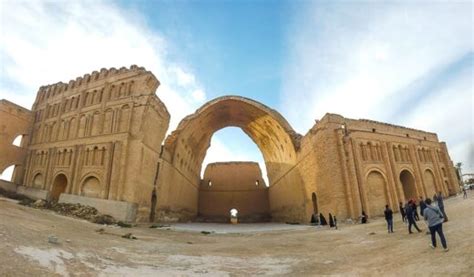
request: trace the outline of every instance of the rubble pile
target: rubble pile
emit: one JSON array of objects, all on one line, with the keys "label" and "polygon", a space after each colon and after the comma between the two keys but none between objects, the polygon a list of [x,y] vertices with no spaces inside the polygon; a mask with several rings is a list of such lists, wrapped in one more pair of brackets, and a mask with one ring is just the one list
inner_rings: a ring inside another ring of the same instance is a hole
[{"label": "rubble pile", "polygon": [[42,200],[38,200],[27,205],[34,208],[43,209],[48,209],[63,215],[76,217],[87,220],[94,223],[101,224],[108,224],[106,225],[116,224],[117,222],[112,216],[99,213],[97,209],[93,207],[79,204],[80,203],[63,203],[51,202]]}]

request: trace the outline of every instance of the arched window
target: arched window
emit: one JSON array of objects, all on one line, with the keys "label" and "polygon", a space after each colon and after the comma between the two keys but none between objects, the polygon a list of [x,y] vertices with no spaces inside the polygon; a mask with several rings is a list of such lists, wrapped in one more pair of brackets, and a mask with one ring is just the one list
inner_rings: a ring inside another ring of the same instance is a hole
[{"label": "arched window", "polygon": [[14,146],[21,147],[21,144],[23,139],[23,135],[18,135],[13,141],[12,143]]},{"label": "arched window", "polygon": [[0,179],[3,180],[8,181],[12,181],[14,171],[15,167],[15,165],[12,165],[8,167],[0,174]]}]

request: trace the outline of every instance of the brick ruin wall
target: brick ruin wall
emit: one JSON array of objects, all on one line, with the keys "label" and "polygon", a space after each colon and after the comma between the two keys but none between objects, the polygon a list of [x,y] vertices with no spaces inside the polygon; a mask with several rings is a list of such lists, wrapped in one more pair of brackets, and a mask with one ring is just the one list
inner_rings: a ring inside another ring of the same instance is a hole
[{"label": "brick ruin wall", "polygon": [[[459,188],[445,142],[439,142],[436,134],[369,120],[353,120],[334,114],[327,114],[311,128],[305,136],[297,135],[279,113],[253,100],[234,95],[212,100],[183,120],[175,131],[164,140],[168,128],[170,116],[165,106],[154,93],[160,83],[152,73],[134,65],[128,69],[103,69],[68,82],[41,87],[31,112],[5,100],[0,101],[1,129],[0,166],[18,165],[14,179],[17,184],[52,192],[53,196],[64,193],[96,198],[138,203],[138,221],[147,221],[151,213],[155,221],[191,220],[200,215],[222,217],[229,207],[219,204],[212,209],[210,203],[233,203],[228,199],[237,199],[232,180],[254,179],[262,174],[250,165],[247,174],[234,174],[236,165],[227,165],[228,169],[213,171],[212,165],[203,180],[198,176],[212,133],[226,126],[238,126],[257,143],[264,156],[270,181],[270,188],[252,189],[236,203],[246,203],[239,210],[242,216],[261,214],[270,215],[273,221],[308,222],[313,212],[331,213],[341,218],[357,218],[363,210],[370,216],[380,216],[386,203],[398,211],[398,203],[414,197],[431,197],[435,191],[440,191],[446,196],[455,194]],[[220,200],[217,192],[205,186],[208,177],[217,181],[216,186],[232,190],[218,193],[225,196]],[[26,138],[20,148],[10,145],[17,134],[23,134]],[[256,206],[248,199],[253,199],[260,204]]]}]

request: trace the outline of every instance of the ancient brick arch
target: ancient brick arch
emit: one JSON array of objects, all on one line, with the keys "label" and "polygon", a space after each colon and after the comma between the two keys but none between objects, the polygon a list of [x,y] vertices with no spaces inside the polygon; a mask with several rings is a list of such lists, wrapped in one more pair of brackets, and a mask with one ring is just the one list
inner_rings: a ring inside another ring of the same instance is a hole
[{"label": "ancient brick arch", "polygon": [[190,171],[192,177],[198,177],[213,134],[220,129],[231,126],[239,127],[257,144],[263,155],[267,168],[270,184],[274,181],[292,165],[296,162],[296,153],[299,147],[299,140],[301,136],[295,132],[286,120],[276,111],[262,104],[250,99],[238,96],[224,96],[210,101],[197,110],[194,114],[189,115],[181,121],[177,129],[166,139],[164,147],[175,167],[183,167],[182,171]]},{"label": "ancient brick arch", "polygon": [[270,213],[272,220],[277,221],[291,220],[296,221],[304,221],[305,216],[305,202],[306,194],[303,180],[296,167],[301,136],[295,132],[286,120],[277,112],[264,105],[253,100],[237,96],[225,96],[209,101],[194,113],[184,118],[175,131],[170,134],[165,141],[162,154],[162,163],[158,179],[158,213],[168,213],[172,216],[176,216],[181,220],[194,219],[198,213],[199,199],[201,178],[200,174],[202,165],[213,134],[220,129],[231,126],[241,128],[255,143],[262,153],[266,166],[269,182],[268,194]]}]

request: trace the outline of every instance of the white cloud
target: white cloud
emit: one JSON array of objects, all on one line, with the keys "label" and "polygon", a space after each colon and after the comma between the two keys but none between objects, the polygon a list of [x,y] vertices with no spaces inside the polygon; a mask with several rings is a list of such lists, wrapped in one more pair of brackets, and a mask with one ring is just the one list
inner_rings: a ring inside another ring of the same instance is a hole
[{"label": "white cloud", "polygon": [[[327,111],[354,118],[368,118],[437,132],[441,140],[446,140],[450,150],[464,146],[461,151],[450,151],[454,161],[462,161],[467,164],[466,156],[469,150],[465,141],[474,141],[472,130],[472,90],[472,63],[463,66],[469,71],[458,73],[468,77],[445,76],[453,73],[457,61],[463,57],[472,60],[473,43],[472,12],[472,3],[433,3],[421,2],[381,3],[326,3],[307,6],[294,15],[299,18],[287,31],[287,44],[290,50],[285,71],[287,79],[283,82],[282,105],[283,113],[299,133],[306,133],[316,118],[321,118]],[[424,82],[424,86],[411,88],[419,82]],[[470,171],[474,170],[471,162]]]},{"label": "white cloud", "polygon": [[2,64],[0,91],[0,98],[5,98],[29,108],[34,101],[37,90],[40,86],[61,81],[66,82],[84,74],[103,68],[128,66],[135,64],[142,66],[153,72],[162,84],[156,93],[166,105],[172,117],[169,131],[172,131],[184,116],[191,113],[205,101],[205,89],[197,80],[194,74],[184,65],[175,63],[168,58],[168,43],[165,37],[148,27],[142,15],[132,10],[124,10],[111,2],[93,1],[26,1],[22,2],[12,1],[2,1],[0,5],[1,9],[1,24],[0,60]]}]

